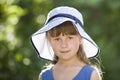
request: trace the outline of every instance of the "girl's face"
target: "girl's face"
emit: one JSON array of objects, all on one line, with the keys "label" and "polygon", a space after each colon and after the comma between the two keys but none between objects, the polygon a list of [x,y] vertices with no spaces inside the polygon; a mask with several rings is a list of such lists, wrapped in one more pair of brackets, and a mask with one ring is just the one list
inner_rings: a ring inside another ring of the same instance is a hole
[{"label": "girl's face", "polygon": [[50,37],[50,43],[56,56],[58,56],[59,59],[74,59],[72,58],[77,57],[77,53],[80,45],[82,41],[82,38],[78,35],[64,35],[60,34],[59,36],[55,37]]},{"label": "girl's face", "polygon": [[75,57],[77,57],[77,53],[80,45],[82,41],[82,39],[78,32],[77,31],[72,23],[72,22],[67,21],[67,22],[62,23],[64,24],[58,25],[58,26],[51,29],[51,30],[47,32],[47,37],[51,45],[56,56],[60,59],[69,59]]}]

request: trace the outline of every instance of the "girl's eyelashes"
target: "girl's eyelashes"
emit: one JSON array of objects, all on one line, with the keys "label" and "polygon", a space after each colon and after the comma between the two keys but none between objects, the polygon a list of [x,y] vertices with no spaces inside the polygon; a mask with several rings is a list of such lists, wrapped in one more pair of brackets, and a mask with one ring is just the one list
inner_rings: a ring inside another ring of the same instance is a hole
[{"label": "girl's eyelashes", "polygon": [[60,39],[61,38],[56,38],[53,40],[59,41]]},{"label": "girl's eyelashes", "polygon": [[75,37],[71,36],[68,36],[68,39],[73,39]]},{"label": "girl's eyelashes", "polygon": [[59,41],[61,39],[58,37],[52,39],[55,41]]}]

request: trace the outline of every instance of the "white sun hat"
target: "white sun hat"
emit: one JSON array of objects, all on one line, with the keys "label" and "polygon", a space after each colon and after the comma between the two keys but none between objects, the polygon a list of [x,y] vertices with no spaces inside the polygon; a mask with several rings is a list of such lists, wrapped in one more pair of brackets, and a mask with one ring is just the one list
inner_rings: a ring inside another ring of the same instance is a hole
[{"label": "white sun hat", "polygon": [[60,6],[62,7],[58,7],[51,10],[48,14],[47,19],[44,26],[32,35],[31,38],[32,45],[33,45],[37,52],[39,57],[45,59],[49,60],[53,60],[54,56],[54,52],[52,48],[48,42],[46,36],[46,31],[47,31],[61,24],[66,21],[71,21],[75,26],[79,33],[83,38],[83,48],[85,52],[87,57],[90,58],[96,57],[98,55],[99,51],[99,49],[97,45],[96,44],[84,30],[83,23],[83,19],[82,15],[79,11],[72,7],[64,6]]}]

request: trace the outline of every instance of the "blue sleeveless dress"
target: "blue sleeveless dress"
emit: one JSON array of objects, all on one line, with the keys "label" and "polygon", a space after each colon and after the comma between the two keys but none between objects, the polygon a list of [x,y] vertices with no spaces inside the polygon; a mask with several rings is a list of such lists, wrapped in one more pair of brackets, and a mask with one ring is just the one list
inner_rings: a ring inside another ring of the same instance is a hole
[{"label": "blue sleeveless dress", "polygon": [[[92,72],[94,71],[94,68],[91,67],[87,65],[85,65],[76,76],[73,80],[90,80]],[[41,73],[42,80],[54,80],[53,73],[52,72],[52,68],[48,68],[48,69],[43,70]]]}]

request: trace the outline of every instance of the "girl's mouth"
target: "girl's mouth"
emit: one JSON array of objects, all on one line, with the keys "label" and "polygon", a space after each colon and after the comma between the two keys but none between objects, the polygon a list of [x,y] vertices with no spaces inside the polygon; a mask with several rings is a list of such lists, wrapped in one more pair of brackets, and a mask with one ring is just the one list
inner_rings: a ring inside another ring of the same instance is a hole
[{"label": "girl's mouth", "polygon": [[61,51],[61,53],[66,54],[70,51]]}]

